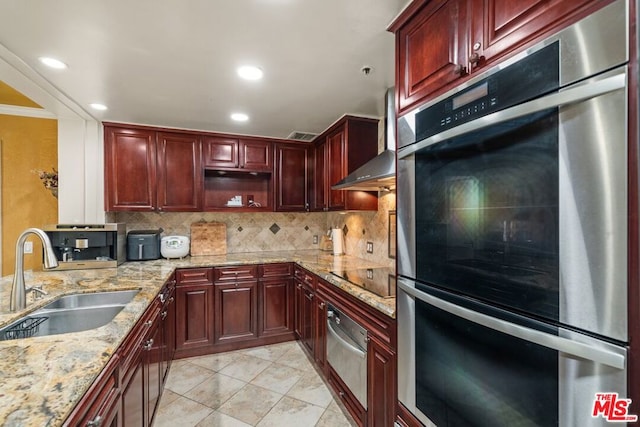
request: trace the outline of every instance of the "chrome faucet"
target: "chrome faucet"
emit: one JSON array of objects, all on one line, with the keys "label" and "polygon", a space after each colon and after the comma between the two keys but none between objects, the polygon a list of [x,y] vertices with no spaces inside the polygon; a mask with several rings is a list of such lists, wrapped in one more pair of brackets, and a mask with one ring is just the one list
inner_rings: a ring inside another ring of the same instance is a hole
[{"label": "chrome faucet", "polygon": [[10,309],[12,312],[26,308],[26,294],[31,291],[35,291],[44,292],[35,288],[26,289],[24,277],[24,244],[28,236],[31,234],[38,236],[42,242],[44,253],[43,265],[45,269],[50,269],[58,266],[58,262],[50,240],[46,233],[42,230],[37,228],[29,228],[22,232],[18,238],[16,243],[15,268],[11,292]]}]

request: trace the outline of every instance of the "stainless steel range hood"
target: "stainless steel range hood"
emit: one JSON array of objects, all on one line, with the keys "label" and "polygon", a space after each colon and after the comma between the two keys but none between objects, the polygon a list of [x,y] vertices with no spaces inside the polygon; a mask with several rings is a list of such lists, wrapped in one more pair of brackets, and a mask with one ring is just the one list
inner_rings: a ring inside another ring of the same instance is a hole
[{"label": "stainless steel range hood", "polygon": [[387,191],[395,188],[396,169],[395,136],[395,128],[396,124],[394,94],[394,87],[387,90],[385,101],[386,105],[385,148],[385,150],[346,177],[342,180],[331,187],[335,190],[385,191]]}]

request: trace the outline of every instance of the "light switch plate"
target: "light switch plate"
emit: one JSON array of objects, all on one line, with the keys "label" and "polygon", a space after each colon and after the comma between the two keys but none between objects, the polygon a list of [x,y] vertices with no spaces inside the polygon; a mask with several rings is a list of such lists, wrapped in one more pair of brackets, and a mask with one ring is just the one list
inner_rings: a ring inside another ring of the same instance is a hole
[{"label": "light switch plate", "polygon": [[313,244],[318,244],[319,239],[318,236],[319,235],[314,235],[313,238]]},{"label": "light switch plate", "polygon": [[366,245],[366,252],[369,253],[373,253],[373,242],[367,242]]}]

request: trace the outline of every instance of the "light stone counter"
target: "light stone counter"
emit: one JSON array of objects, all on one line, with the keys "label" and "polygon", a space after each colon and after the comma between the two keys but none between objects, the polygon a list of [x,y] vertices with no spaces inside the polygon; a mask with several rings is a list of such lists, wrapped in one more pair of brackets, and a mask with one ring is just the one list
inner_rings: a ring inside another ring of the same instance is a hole
[{"label": "light stone counter", "polygon": [[56,426],[61,425],[109,360],[128,333],[142,315],[173,271],[178,268],[283,262],[295,262],[385,314],[395,318],[395,298],[380,298],[330,274],[331,269],[380,267],[374,263],[348,256],[335,257],[324,251],[284,251],[231,254],[217,256],[186,258],[182,260],[163,260],[126,263],[117,268],[110,269],[40,272],[25,275],[27,287],[42,284],[48,296],[34,301],[30,293],[27,310],[16,313],[9,313],[9,304],[12,276],[0,278],[0,328],[46,304],[58,296],[80,292],[141,289],[134,299],[107,325],[88,331],[23,339],[0,341],[0,426]]}]

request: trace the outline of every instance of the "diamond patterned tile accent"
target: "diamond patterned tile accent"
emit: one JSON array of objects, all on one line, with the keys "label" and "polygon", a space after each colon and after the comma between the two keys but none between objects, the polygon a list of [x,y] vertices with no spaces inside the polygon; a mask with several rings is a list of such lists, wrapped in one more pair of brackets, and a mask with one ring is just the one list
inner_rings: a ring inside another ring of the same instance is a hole
[{"label": "diamond patterned tile accent", "polygon": [[238,232],[242,232],[243,231],[243,227],[239,226],[237,230]]},{"label": "diamond patterned tile accent", "polygon": [[269,229],[273,234],[277,234],[280,230],[281,229],[275,222]]},{"label": "diamond patterned tile accent", "polygon": [[343,231],[344,235],[347,235],[349,230],[346,224],[345,224],[343,228]]},{"label": "diamond patterned tile accent", "polygon": [[305,226],[305,231],[308,231],[309,229],[309,227],[307,226]]}]

